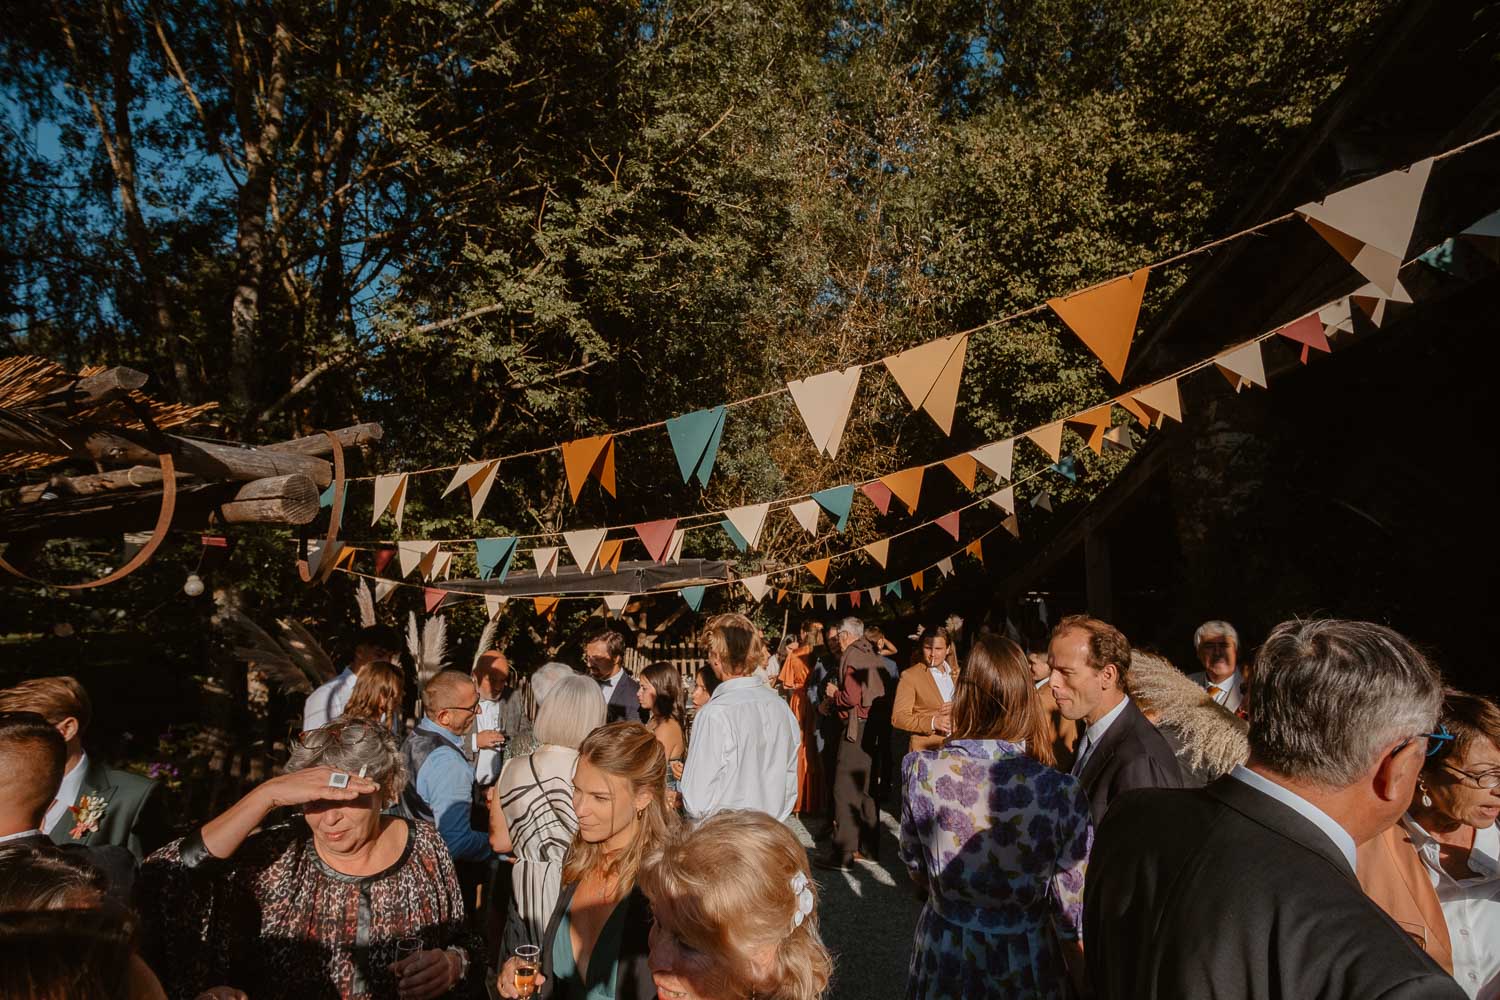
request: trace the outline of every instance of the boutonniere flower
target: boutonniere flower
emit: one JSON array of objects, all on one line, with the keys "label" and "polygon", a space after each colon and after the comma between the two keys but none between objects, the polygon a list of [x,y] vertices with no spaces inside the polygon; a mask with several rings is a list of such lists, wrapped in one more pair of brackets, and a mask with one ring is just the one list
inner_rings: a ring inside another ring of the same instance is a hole
[{"label": "boutonniere flower", "polygon": [[81,839],[90,833],[97,832],[108,803],[102,796],[92,795],[83,795],[77,805],[68,807],[75,820],[75,824],[70,831],[70,838]]}]

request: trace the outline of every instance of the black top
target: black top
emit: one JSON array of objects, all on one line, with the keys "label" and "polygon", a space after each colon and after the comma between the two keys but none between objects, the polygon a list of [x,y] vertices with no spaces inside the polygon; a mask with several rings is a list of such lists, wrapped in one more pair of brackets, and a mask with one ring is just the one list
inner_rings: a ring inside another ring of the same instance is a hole
[{"label": "black top", "polygon": [[1079,778],[1089,802],[1094,824],[1101,823],[1111,802],[1123,792],[1144,788],[1181,788],[1183,783],[1180,768],[1171,747],[1130,698],[1126,698],[1123,710],[1089,754]]},{"label": "black top", "polygon": [[1233,778],[1224,777],[1200,790],[1135,790],[1116,799],[1094,842],[1086,883],[1083,939],[1090,977],[1100,1000],[1209,997],[1227,1000],[1461,1000],[1465,993],[1361,890],[1344,855],[1318,827],[1295,810]]},{"label": "black top", "polygon": [[[615,1000],[653,1000],[658,996],[649,963],[649,936],[653,921],[651,906],[637,885],[618,905],[626,908],[618,958],[618,969],[614,992]],[[577,882],[564,885],[541,942],[541,968],[545,981],[539,989],[540,1000],[579,1000],[554,993],[556,982],[552,959],[554,944],[563,915],[567,912],[578,886]],[[590,957],[590,965],[598,958],[597,954]]]},{"label": "black top", "polygon": [[645,722],[645,714],[641,708],[639,700],[639,684],[636,678],[622,668],[620,678],[616,684],[608,701],[606,723],[613,723],[621,721]]}]

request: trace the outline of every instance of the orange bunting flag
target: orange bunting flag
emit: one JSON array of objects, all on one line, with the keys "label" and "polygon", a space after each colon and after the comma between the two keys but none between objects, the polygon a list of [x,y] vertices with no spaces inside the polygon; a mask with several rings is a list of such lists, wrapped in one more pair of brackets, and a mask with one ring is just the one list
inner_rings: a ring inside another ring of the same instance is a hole
[{"label": "orange bunting flag", "polygon": [[1177,379],[1172,378],[1142,388],[1131,394],[1131,399],[1145,409],[1151,415],[1156,426],[1161,426],[1167,416],[1180,423],[1182,419],[1182,408]]},{"label": "orange bunting flag", "polygon": [[1107,403],[1069,418],[1065,422],[1083,437],[1087,446],[1096,454],[1101,454],[1105,432],[1109,429],[1111,421],[1111,406]]},{"label": "orange bunting flag", "polygon": [[612,496],[616,496],[616,455],[613,435],[607,434],[571,441],[561,445],[567,479],[572,500],[576,503],[585,482],[591,477],[597,478],[602,488]]},{"label": "orange bunting flag", "polygon": [[977,559],[983,565],[983,552],[981,540],[976,539],[967,546],[965,550],[966,554],[970,555]]},{"label": "orange bunting flag", "polygon": [[1398,274],[1409,245],[1433,161],[1430,157],[1402,170],[1394,170],[1331,194],[1321,201],[1300,206],[1295,211],[1351,265],[1391,296],[1395,294]]},{"label": "orange bunting flag", "polygon": [[910,576],[910,580],[914,588],[918,591],[924,590],[924,572],[919,570]]},{"label": "orange bunting flag", "polygon": [[859,382],[861,366],[854,366],[843,370],[827,372],[804,379],[787,383],[787,387],[817,449],[831,458],[836,458]]},{"label": "orange bunting flag", "polygon": [[1063,428],[1063,422],[1059,421],[1040,428],[1026,432],[1025,436],[1040,448],[1056,463],[1060,458]]},{"label": "orange bunting flag", "polygon": [[934,523],[936,524],[948,533],[957,541],[960,536],[960,511],[954,511],[938,519]]},{"label": "orange bunting flag", "polygon": [[1016,538],[1020,537],[1019,521],[1017,514],[1011,514],[1002,522],[1005,529],[1009,532]]},{"label": "orange bunting flag", "polygon": [[881,477],[879,481],[890,490],[893,495],[900,499],[910,512],[914,513],[918,505],[925,471],[925,467],[919,466]]},{"label": "orange bunting flag", "polygon": [[872,542],[864,546],[863,550],[882,568],[886,568],[889,551],[890,539],[884,538]]},{"label": "orange bunting flag", "polygon": [[598,550],[597,567],[602,570],[607,567],[613,572],[618,572],[624,543],[623,539],[605,540]]},{"label": "orange bunting flag", "polygon": [[470,496],[472,516],[477,519],[496,478],[499,463],[496,459],[472,463],[468,463],[460,466],[441,496],[446,497],[461,485],[467,485]]},{"label": "orange bunting flag", "polygon": [[1149,268],[1143,268],[1130,275],[1121,277],[1065,297],[1048,300],[1048,304],[1098,358],[1107,372],[1118,382],[1122,380],[1146,285]]},{"label": "orange bunting flag", "polygon": [[670,518],[633,525],[634,529],[647,550],[648,555],[655,563],[662,563],[667,557],[673,538],[678,518]]},{"label": "orange bunting flag", "polygon": [[776,603],[783,603],[786,597],[787,597],[788,591],[783,588],[776,588]]},{"label": "orange bunting flag", "polygon": [[1300,363],[1307,364],[1309,356],[1309,350],[1314,348],[1326,353],[1331,353],[1331,346],[1324,331],[1323,325],[1316,314],[1310,314],[1280,328],[1276,332],[1280,335],[1301,345]]},{"label": "orange bunting flag", "polygon": [[972,454],[964,454],[943,460],[942,464],[969,490],[973,490],[975,485],[978,463]]},{"label": "orange bunting flag", "polygon": [[968,339],[967,334],[956,334],[927,343],[884,359],[884,363],[914,409],[924,409],[947,435],[951,432]]},{"label": "orange bunting flag", "polygon": [[1152,413],[1139,403],[1132,397],[1127,395],[1118,398],[1114,401],[1129,413],[1144,427],[1150,427],[1153,421]]},{"label": "orange bunting flag", "polygon": [[826,583],[827,576],[830,563],[829,557],[811,561],[805,564],[806,569],[821,583]]},{"label": "orange bunting flag", "polygon": [[425,610],[429,614],[435,612],[442,603],[447,594],[445,590],[429,587],[423,588]]},{"label": "orange bunting flag", "polygon": [[1237,392],[1250,383],[1266,389],[1267,383],[1260,341],[1255,341],[1216,357],[1214,361],[1216,366]]},{"label": "orange bunting flag", "polygon": [[560,601],[558,596],[533,597],[533,602],[536,613],[544,618],[549,619],[553,617]]},{"label": "orange bunting flag", "polygon": [[986,445],[967,453],[982,466],[996,479],[1011,479],[1012,473],[1014,446],[1014,438]]}]

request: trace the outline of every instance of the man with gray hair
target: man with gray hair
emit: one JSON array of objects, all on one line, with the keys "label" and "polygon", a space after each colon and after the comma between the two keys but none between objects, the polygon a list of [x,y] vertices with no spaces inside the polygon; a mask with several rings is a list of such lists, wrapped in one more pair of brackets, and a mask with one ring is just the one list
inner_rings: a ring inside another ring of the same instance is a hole
[{"label": "man with gray hair", "polygon": [[1258,654],[1256,696],[1251,700],[1248,763],[1200,790],[1135,790],[1117,798],[1099,829],[1090,860],[1084,918],[1087,963],[1094,988],[1102,1000],[1212,996],[1221,1000],[1287,1000],[1311,998],[1458,999],[1465,994],[1361,889],[1355,879],[1356,847],[1395,823],[1410,801],[1439,709],[1442,686],[1436,671],[1408,641],[1389,628],[1359,621],[1287,621],[1275,629]]},{"label": "man with gray hair", "polygon": [[1244,699],[1243,673],[1238,669],[1239,636],[1233,625],[1226,621],[1214,620],[1202,623],[1194,632],[1194,652],[1205,670],[1188,675],[1191,679],[1206,691],[1214,701],[1232,713],[1240,712]]},{"label": "man with gray hair", "polygon": [[841,650],[838,681],[829,680],[825,687],[826,702],[841,721],[832,787],[834,803],[833,818],[836,825],[829,852],[812,861],[820,868],[847,870],[854,860],[878,859],[879,820],[876,802],[871,792],[878,733],[870,723],[870,708],[886,694],[882,669],[886,663],[866,636],[862,620],[852,616],[839,621],[837,628]]}]

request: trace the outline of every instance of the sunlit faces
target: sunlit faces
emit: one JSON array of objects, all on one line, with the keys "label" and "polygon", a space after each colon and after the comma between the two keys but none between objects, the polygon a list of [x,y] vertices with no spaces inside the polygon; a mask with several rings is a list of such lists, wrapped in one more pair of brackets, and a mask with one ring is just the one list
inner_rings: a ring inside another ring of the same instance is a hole
[{"label": "sunlit faces", "polygon": [[949,650],[947,639],[941,636],[934,635],[924,638],[922,645],[924,660],[928,667],[939,667],[946,662]]},{"label": "sunlit faces", "polygon": [[307,823],[320,850],[327,854],[345,856],[356,854],[365,849],[379,836],[384,795],[383,791],[376,791],[352,800],[342,801],[324,800],[305,804],[302,808]]},{"label": "sunlit faces", "polygon": [[687,945],[659,916],[650,929],[649,962],[658,994],[664,1000],[713,1000],[713,991],[710,985],[718,977],[714,975],[714,965],[709,957]]},{"label": "sunlit faces", "polygon": [[1500,747],[1488,740],[1474,739],[1461,755],[1443,761],[1437,768],[1429,768],[1424,783],[1437,811],[1461,823],[1480,829],[1491,827],[1500,817],[1500,787],[1486,788],[1482,787],[1500,774]]},{"label": "sunlit faces", "polygon": [[1062,715],[1069,720],[1083,719],[1091,724],[1116,705],[1121,697],[1119,670],[1113,663],[1096,670],[1089,664],[1089,634],[1081,629],[1069,629],[1051,640],[1048,650],[1048,662],[1051,672],[1050,687]]},{"label": "sunlit faces", "polygon": [[648,712],[653,711],[656,700],[656,689],[644,675],[638,679],[638,699],[641,709]]},{"label": "sunlit faces", "polygon": [[1237,648],[1235,642],[1226,635],[1205,637],[1197,648],[1197,654],[1207,676],[1211,682],[1219,682],[1229,679],[1237,668]]},{"label": "sunlit faces", "polygon": [[610,654],[608,642],[603,639],[597,639],[587,644],[584,649],[585,664],[592,675],[601,680],[607,680],[620,668],[618,663]]},{"label": "sunlit faces", "polygon": [[651,802],[648,791],[633,792],[629,779],[608,774],[584,758],[580,758],[575,771],[573,801],[580,836],[587,843],[604,844],[606,851],[621,849],[629,844],[635,833],[639,813]]}]

